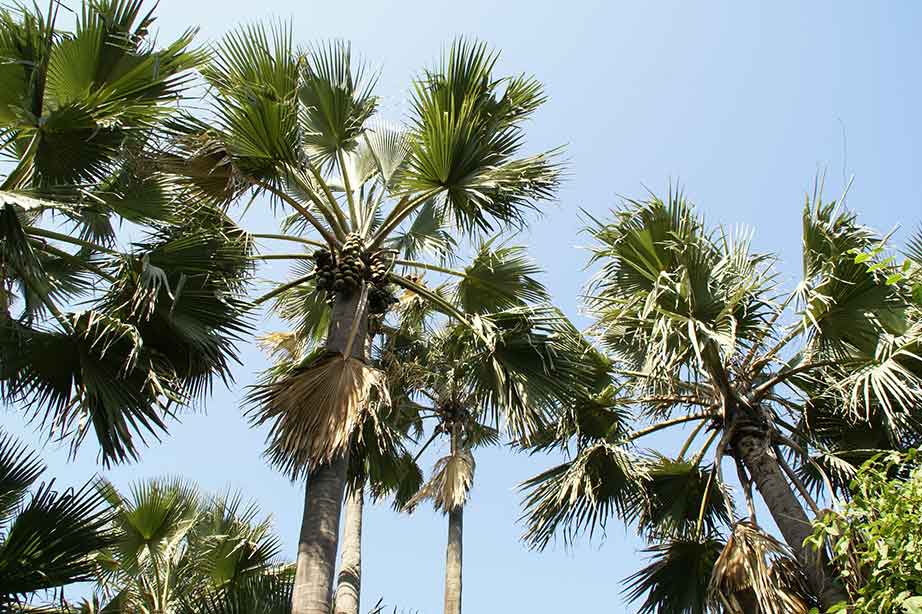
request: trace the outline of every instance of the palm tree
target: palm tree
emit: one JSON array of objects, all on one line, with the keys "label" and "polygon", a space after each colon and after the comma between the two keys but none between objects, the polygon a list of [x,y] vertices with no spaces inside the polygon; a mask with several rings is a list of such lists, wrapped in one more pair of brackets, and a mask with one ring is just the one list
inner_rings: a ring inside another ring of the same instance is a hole
[{"label": "palm tree", "polygon": [[[316,329],[326,342],[297,369],[256,397],[257,421],[270,425],[268,458],[294,477],[308,477],[292,610],[298,614],[329,612],[350,438],[366,407],[365,401],[383,382],[377,371],[366,365],[365,344],[370,305],[380,305],[390,283],[414,291],[455,317],[461,317],[453,305],[412,276],[396,273],[394,265],[458,276],[463,283],[469,276],[442,266],[453,247],[448,230],[463,238],[495,226],[523,225],[526,212],[554,193],[560,173],[551,153],[520,157],[524,141],[522,123],[545,101],[539,83],[529,77],[495,77],[496,55],[481,44],[458,40],[435,69],[424,72],[414,84],[410,118],[406,126],[390,126],[376,118],[375,81],[345,43],[335,42],[296,52],[288,28],[250,26],[226,36],[215,48],[212,59],[201,72],[214,93],[208,118],[188,115],[172,122],[172,146],[160,156],[160,166],[185,179],[190,192],[209,202],[227,204],[250,192],[267,194],[287,215],[280,234],[254,236],[309,247],[315,252],[265,255],[264,259],[289,259],[308,263],[302,276],[277,287],[260,300],[267,300],[290,287],[308,288],[312,303],[332,302],[324,323]],[[431,261],[398,258],[402,254],[421,256],[427,247],[439,254]]]},{"label": "palm tree", "polygon": [[[780,289],[773,257],[751,252],[747,235],[708,230],[682,195],[671,193],[666,200],[629,201],[609,222],[596,222],[591,231],[598,242],[593,259],[602,265],[588,304],[597,319],[593,330],[613,360],[612,383],[572,409],[555,435],[558,446],[577,445],[571,460],[526,482],[527,540],[543,548],[560,528],[568,539],[614,515],[636,524],[655,543],[654,563],[631,579],[629,597],[649,596],[642,611],[701,612],[708,588],[705,574],[687,574],[690,562],[716,570],[711,595],[724,586],[715,566],[725,542],[719,531],[732,523],[733,508],[725,489],[721,462],[729,458],[739,476],[749,515],[745,537],[726,541],[726,548],[749,553],[788,550],[800,564],[796,571],[786,562],[774,566],[774,589],[791,594],[799,573],[806,573],[809,589],[827,608],[844,596],[825,566],[824,555],[804,546],[821,493],[832,498],[843,495],[856,460],[869,452],[864,446],[899,447],[919,439],[919,422],[913,411],[922,399],[922,372],[917,359],[922,330],[918,300],[906,284],[896,283],[897,266],[882,253],[884,241],[840,204],[822,202],[817,188],[803,212],[804,277],[793,292]],[[673,455],[643,455],[635,448],[637,440],[665,429],[692,426],[681,449]],[[752,495],[753,484],[787,544],[768,547],[767,538],[749,539],[757,522]],[[631,430],[629,407],[646,426]],[[755,560],[751,555],[726,554],[722,560]],[[763,556],[760,568],[767,579],[771,557]],[[753,571],[747,582],[756,584],[760,576]],[[660,607],[667,592],[672,605]],[[713,448],[712,463],[702,463]],[[704,442],[689,456],[697,440]]]},{"label": "palm tree", "polygon": [[[169,177],[143,161],[157,140],[155,129],[173,110],[204,55],[192,49],[193,30],[165,46],[153,45],[148,34],[155,17],[137,0],[83,1],[73,32],[58,28],[60,3],[51,1],[45,14],[22,5],[0,9],[0,149],[10,162],[0,193],[0,400],[22,408],[52,436],[68,436],[75,447],[91,432],[97,438],[105,464],[137,458],[139,442],[161,436],[176,408],[203,396],[215,378],[228,379],[234,340],[246,330],[238,293],[240,281],[248,269],[249,241],[219,209],[194,204]],[[129,222],[135,243],[122,247],[114,227]]]},{"label": "palm tree", "polygon": [[[411,511],[427,498],[448,517],[448,541],[446,553],[445,613],[458,614],[461,610],[463,531],[463,512],[474,478],[474,448],[498,443],[502,426],[511,439],[526,443],[554,423],[556,407],[580,387],[590,384],[585,376],[591,357],[577,332],[560,312],[544,303],[550,298],[542,284],[534,276],[539,270],[525,255],[523,248],[487,242],[482,244],[472,264],[493,270],[492,284],[505,290],[505,297],[490,297],[476,294],[468,286],[447,295],[467,317],[479,317],[491,323],[501,351],[498,358],[507,366],[500,372],[495,371],[496,352],[484,351],[482,340],[465,325],[443,317],[435,317],[415,295],[408,293],[400,302],[395,327],[386,326],[377,359],[392,385],[390,398],[406,405],[420,426],[426,420],[435,419],[435,425],[405,473],[403,492],[417,492],[398,506]],[[437,437],[448,438],[449,454],[437,461],[428,482],[421,484],[415,462]]]},{"label": "palm tree", "polygon": [[254,601],[266,612],[288,612],[293,566],[279,563],[280,543],[272,533],[269,518],[258,520],[259,512],[257,505],[244,505],[238,495],[203,497],[196,488],[177,479],[154,479],[135,484],[128,495],[123,495],[107,482],[98,489],[115,511],[111,527],[116,541],[97,556],[97,586],[93,599],[82,604],[82,611],[127,611],[143,613],[174,612],[178,614],[199,614],[232,611]]},{"label": "palm tree", "polygon": [[67,585],[91,579],[95,571],[94,553],[113,544],[114,536],[108,529],[112,509],[97,491],[93,480],[79,489],[55,490],[53,481],[35,485],[46,469],[38,456],[7,434],[0,432],[0,610],[9,611],[32,600],[36,593],[63,588]]},{"label": "palm tree", "polygon": [[[362,423],[353,433],[349,453],[349,464],[341,543],[341,557],[333,603],[335,614],[359,614],[362,573],[362,537],[366,489],[375,502],[393,495],[395,508],[400,508],[422,483],[422,474],[406,447],[408,441],[421,435],[421,426],[416,413],[416,407],[407,396],[407,391],[398,388],[396,378],[388,377],[387,405],[377,405],[374,412],[367,412]],[[276,310],[283,318],[287,317],[296,328],[296,332],[271,333],[259,338],[259,344],[276,362],[263,376],[266,383],[274,382],[295,367],[314,344],[310,336],[304,337],[303,311],[305,306],[302,288],[292,288],[277,296]],[[380,352],[375,356],[373,341],[381,324],[381,316],[372,317],[366,344],[367,352],[375,368],[385,368]],[[325,304],[315,313],[305,315],[309,318],[324,318]]]},{"label": "palm tree", "polygon": [[[361,579],[362,492],[367,486],[375,499],[393,496],[395,509],[414,507],[428,494],[434,494],[446,474],[459,475],[458,499],[463,500],[470,485],[470,471],[454,474],[451,468],[472,469],[470,448],[496,442],[501,424],[512,439],[523,442],[553,424],[559,399],[570,399],[580,385],[586,386],[587,348],[574,328],[559,311],[547,305],[548,293],[535,276],[540,271],[521,248],[492,240],[481,242],[457,283],[446,282],[433,290],[467,321],[446,316],[445,309],[414,290],[406,290],[397,298],[378,299],[386,306],[396,303],[388,314],[372,306],[366,345],[370,362],[382,375],[382,389],[370,400],[361,425],[353,430],[340,571],[334,611],[349,614],[357,613]],[[318,324],[329,320],[329,307],[312,299],[313,287],[287,288],[276,296],[276,312],[295,326],[295,332],[266,335],[262,345],[279,359],[256,390],[258,396],[284,380],[316,350]],[[416,461],[438,436],[453,430],[459,431],[451,456],[438,463],[439,469],[426,487]],[[414,458],[407,451],[408,443],[422,438],[424,421],[436,417],[439,423]],[[462,509],[446,509],[459,546]],[[460,579],[460,561],[452,560],[448,577]],[[460,604],[459,583],[447,594]],[[485,344],[482,336],[489,336],[493,343]]]}]

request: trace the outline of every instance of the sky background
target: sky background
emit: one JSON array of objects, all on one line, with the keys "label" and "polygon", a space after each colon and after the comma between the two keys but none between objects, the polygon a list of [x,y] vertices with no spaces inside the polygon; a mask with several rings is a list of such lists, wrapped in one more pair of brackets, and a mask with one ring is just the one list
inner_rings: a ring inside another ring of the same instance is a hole
[{"label": "sky background", "polygon": [[[530,151],[565,145],[571,170],[558,198],[519,240],[547,270],[545,280],[558,304],[579,319],[579,294],[588,277],[579,209],[601,218],[624,196],[644,196],[647,188],[662,194],[670,181],[682,187],[711,223],[753,228],[756,249],[779,253],[786,280],[793,286],[799,272],[800,212],[817,173],[826,171],[826,197],[837,198],[848,176],[856,175],[848,200],[864,222],[885,232],[898,225],[897,242],[922,221],[922,183],[913,176],[922,161],[922,123],[919,118],[922,3],[794,2],[518,2],[340,2],[160,0],[158,25],[163,43],[190,25],[200,24],[203,43],[242,23],[271,18],[289,19],[300,44],[330,38],[346,38],[381,74],[378,89],[387,116],[401,118],[411,78],[437,60],[440,52],[455,35],[477,36],[502,50],[501,72],[532,73],[545,83],[549,100],[527,128]],[[641,544],[614,521],[604,539],[584,540],[568,551],[558,544],[539,556],[520,544],[518,483],[551,465],[555,459],[512,455],[501,449],[479,453],[473,497],[465,513],[464,606],[469,613],[511,612],[554,613],[563,611],[632,612],[619,596],[619,581],[642,565]],[[144,477],[180,473],[209,490],[238,489],[272,514],[289,556],[294,556],[304,491],[265,465],[261,457],[263,433],[249,429],[238,408],[241,391],[268,362],[254,347],[245,347],[233,389],[218,388],[203,411],[183,417],[162,443],[145,450],[142,463],[103,472],[90,445],[70,464],[64,449],[48,444],[43,455],[61,485],[76,485],[100,471],[121,486]],[[363,612],[380,598],[404,612],[440,613],[447,520],[424,506],[412,516],[399,516],[382,504],[366,512]],[[13,410],[0,414],[0,425],[38,446],[44,439]],[[266,207],[252,206],[243,224],[250,229],[273,227]]]}]

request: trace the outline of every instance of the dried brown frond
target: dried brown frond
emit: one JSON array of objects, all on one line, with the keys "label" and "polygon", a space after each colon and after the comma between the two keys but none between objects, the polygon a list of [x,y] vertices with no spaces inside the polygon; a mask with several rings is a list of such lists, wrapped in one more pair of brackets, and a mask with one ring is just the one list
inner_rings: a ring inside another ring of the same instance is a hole
[{"label": "dried brown frond", "polygon": [[346,449],[355,430],[360,427],[366,414],[373,411],[380,401],[386,402],[387,392],[383,373],[352,357],[345,357],[338,353],[323,355],[305,366],[296,369],[273,382],[256,387],[250,397],[252,421],[258,425],[269,423],[271,427],[267,440],[267,455],[272,462],[295,478],[312,468],[329,462]]},{"label": "dried brown frond", "polygon": [[741,521],[735,525],[732,533],[714,566],[709,588],[713,600],[722,604],[725,610],[731,614],[808,614],[813,601],[809,594],[804,570],[791,554],[786,546],[748,521]]},{"label": "dried brown frond", "polygon": [[287,360],[296,360],[301,357],[302,343],[297,334],[293,332],[273,332],[257,337],[257,347],[271,358],[278,361]]},{"label": "dried brown frond", "polygon": [[462,508],[466,503],[473,481],[475,466],[474,458],[469,451],[463,450],[442,458],[435,464],[432,477],[406,505],[407,510],[412,510],[424,500],[432,500],[433,504],[436,509],[446,513]]}]

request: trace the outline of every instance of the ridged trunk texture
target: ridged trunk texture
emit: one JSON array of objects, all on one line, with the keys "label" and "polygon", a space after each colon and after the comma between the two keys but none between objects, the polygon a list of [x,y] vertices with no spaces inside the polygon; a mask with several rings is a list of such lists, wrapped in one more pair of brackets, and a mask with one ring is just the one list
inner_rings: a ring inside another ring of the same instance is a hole
[{"label": "ridged trunk texture", "polygon": [[334,601],[336,614],[358,614],[360,609],[361,573],[362,533],[364,498],[362,489],[357,489],[349,492],[346,498],[342,541],[340,569],[338,573],[337,587]]},{"label": "ridged trunk texture", "polygon": [[446,554],[446,567],[444,609],[445,614],[461,614],[462,589],[463,507],[459,509],[449,512],[448,539]]},{"label": "ridged trunk texture", "polygon": [[812,532],[812,527],[802,505],[787,480],[779,463],[763,438],[751,435],[742,435],[735,445],[735,454],[744,464],[761,496],[769,510],[785,541],[805,568],[812,588],[820,598],[825,609],[838,602],[846,599],[846,595],[833,584],[823,556],[803,546],[805,540]]},{"label": "ridged trunk texture", "polygon": [[[328,464],[319,466],[310,471],[307,481],[303,516],[298,548],[295,582],[292,595],[292,614],[330,614],[331,610],[340,521],[348,463],[347,452]],[[325,348],[340,353],[349,353],[356,358],[364,359],[367,330],[367,317],[362,292],[357,291],[348,296],[338,295],[335,302]],[[355,322],[356,330],[352,330]]]},{"label": "ridged trunk texture", "polygon": [[[462,588],[463,531],[463,505],[448,512],[448,538],[447,542],[444,599],[444,614],[461,614]],[[451,454],[457,453],[460,443],[460,430],[458,425],[454,425],[452,429],[451,444]]]}]

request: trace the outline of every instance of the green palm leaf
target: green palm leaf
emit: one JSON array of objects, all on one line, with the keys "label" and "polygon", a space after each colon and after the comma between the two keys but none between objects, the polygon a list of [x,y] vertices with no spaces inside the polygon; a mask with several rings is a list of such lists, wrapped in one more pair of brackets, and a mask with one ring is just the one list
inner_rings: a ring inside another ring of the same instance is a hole
[{"label": "green palm leaf", "polygon": [[493,248],[494,239],[482,243],[477,253],[463,272],[464,276],[456,286],[456,300],[464,312],[470,314],[483,314],[549,301],[549,295],[546,289],[535,276],[540,272],[540,268],[526,256],[524,248],[516,246],[500,246]]},{"label": "green palm leaf", "polygon": [[524,537],[529,546],[543,550],[559,531],[566,542],[570,542],[587,530],[591,536],[598,529],[604,530],[608,519],[614,516],[623,516],[630,512],[643,497],[642,482],[648,477],[643,464],[625,449],[606,443],[598,443],[583,450],[572,460],[548,470],[524,482],[521,487],[527,493],[523,502],[524,518],[528,525]]},{"label": "green palm leaf", "polygon": [[692,537],[702,532],[706,535],[713,535],[723,527],[729,526],[733,519],[733,502],[725,485],[717,483],[711,467],[696,466],[687,461],[671,459],[661,455],[655,455],[648,467],[649,479],[643,483],[646,502],[637,521],[642,530],[653,536],[662,537]]},{"label": "green palm leaf", "polygon": [[18,507],[23,501],[28,490],[46,469],[37,454],[30,451],[25,445],[18,442],[10,435],[5,433],[0,433],[0,529],[4,529]]},{"label": "green palm leaf", "polygon": [[650,563],[627,578],[624,593],[627,599],[632,602],[643,600],[636,611],[640,614],[705,614],[711,611],[708,596],[708,585],[713,567],[724,546],[723,541],[718,538],[675,538],[653,546],[644,551],[650,558]]},{"label": "green palm leaf", "polygon": [[304,145],[308,153],[316,158],[318,167],[333,161],[338,153],[355,149],[366,122],[375,111],[377,104],[373,91],[376,79],[368,75],[362,63],[354,58],[349,44],[339,41],[314,46],[305,56],[298,92],[298,98],[302,107],[302,120],[304,128]]},{"label": "green palm leaf", "polygon": [[55,491],[53,481],[41,484],[26,501],[25,490],[36,481],[44,468],[35,456],[9,436],[0,433],[0,502],[3,506],[5,529],[0,537],[0,606],[7,607],[37,592],[91,579],[95,572],[94,554],[112,544],[115,538],[107,528],[112,516],[110,507],[91,482],[78,489]]},{"label": "green palm leaf", "polygon": [[404,189],[420,192],[436,191],[444,193],[444,202],[459,227],[490,229],[492,220],[505,224],[522,223],[523,210],[534,207],[533,201],[553,197],[560,177],[560,167],[553,159],[553,152],[522,158],[515,158],[523,143],[520,121],[541,102],[540,89],[533,84],[526,88],[514,81],[512,98],[499,95],[502,82],[491,76],[498,56],[483,44],[459,40],[451,46],[438,69],[427,73],[416,84],[413,103],[414,123],[406,169],[401,175],[400,184]]}]

